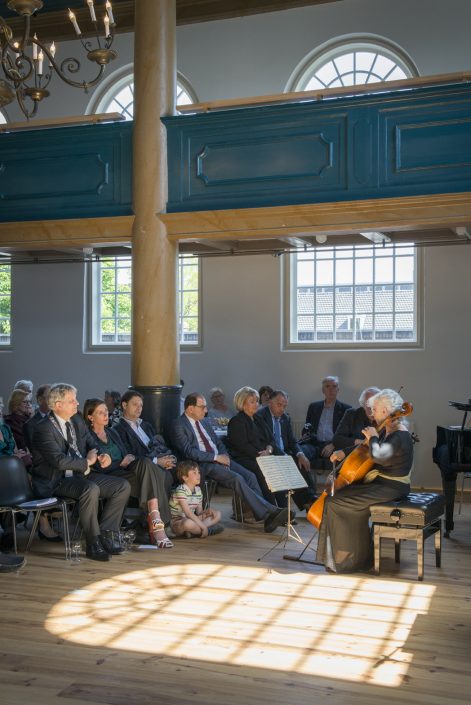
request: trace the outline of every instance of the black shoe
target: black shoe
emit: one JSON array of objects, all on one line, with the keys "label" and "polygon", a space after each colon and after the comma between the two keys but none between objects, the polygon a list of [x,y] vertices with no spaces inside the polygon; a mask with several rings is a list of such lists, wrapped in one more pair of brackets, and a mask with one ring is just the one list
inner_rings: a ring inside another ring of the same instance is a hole
[{"label": "black shoe", "polygon": [[7,553],[14,549],[14,541],[12,533],[4,533],[0,540],[0,551]]},{"label": "black shoe", "polygon": [[51,542],[55,542],[57,543],[62,541],[62,537],[58,535],[50,537],[46,535],[39,529],[38,528],[37,534],[38,532],[38,536],[41,540],[45,540]]},{"label": "black shoe", "polygon": [[105,531],[100,535],[100,540],[103,547],[106,552],[111,555],[118,555],[122,553],[124,549],[118,539],[119,534],[117,532],[109,531]]},{"label": "black shoe", "polygon": [[86,557],[93,560],[105,562],[110,560],[110,556],[107,552],[103,547],[99,537],[97,537],[91,544],[87,545],[86,552]]},{"label": "black shoe", "polygon": [[[288,517],[288,512],[287,508],[279,508],[269,513],[264,522],[264,531],[267,533],[271,533],[278,527],[282,525],[287,523]],[[296,513],[292,512],[293,516],[293,519]]]},{"label": "black shoe", "polygon": [[218,534],[223,532],[224,531],[224,527],[222,524],[218,523],[208,528],[208,536],[210,536]]},{"label": "black shoe", "polygon": [[23,556],[11,555],[0,555],[0,572],[10,572],[18,570],[26,564],[26,560]]}]

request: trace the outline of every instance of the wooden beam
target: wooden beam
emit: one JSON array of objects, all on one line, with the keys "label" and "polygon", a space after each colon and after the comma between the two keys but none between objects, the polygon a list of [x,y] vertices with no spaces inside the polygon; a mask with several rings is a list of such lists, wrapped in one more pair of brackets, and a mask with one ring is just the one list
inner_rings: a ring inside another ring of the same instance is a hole
[{"label": "wooden beam", "polygon": [[104,113],[87,115],[73,116],[66,116],[54,118],[35,119],[34,121],[26,121],[0,124],[0,132],[11,132],[15,131],[43,129],[88,124],[95,124],[103,122],[112,122],[126,120],[121,113],[113,112],[111,113]]},{"label": "wooden beam", "polygon": [[285,238],[289,236],[304,237],[321,233],[328,235],[357,233],[361,231],[410,231],[468,225],[471,219],[471,193],[461,193],[399,198],[297,205],[266,208],[231,209],[220,211],[206,211],[163,214],[159,216],[166,225],[169,238],[176,241],[189,240],[236,240]]},{"label": "wooden beam", "polygon": [[67,248],[98,247],[115,244],[131,242],[133,216],[121,216],[120,217],[94,218],[0,223],[0,251],[9,248],[22,250]]}]

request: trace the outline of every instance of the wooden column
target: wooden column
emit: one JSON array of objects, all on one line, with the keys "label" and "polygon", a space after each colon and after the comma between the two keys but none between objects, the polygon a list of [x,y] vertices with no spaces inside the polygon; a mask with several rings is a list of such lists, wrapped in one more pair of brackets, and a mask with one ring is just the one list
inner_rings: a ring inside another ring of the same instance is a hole
[{"label": "wooden column", "polygon": [[178,244],[168,242],[165,226],[157,219],[157,214],[165,211],[167,199],[167,165],[166,132],[158,117],[175,113],[176,75],[176,0],[140,0],[135,7],[134,90],[133,201],[135,216],[132,245],[133,263],[133,314],[132,385],[145,394],[145,416],[161,427],[160,412],[151,409],[155,395],[179,398],[179,347],[177,335],[177,290]]}]

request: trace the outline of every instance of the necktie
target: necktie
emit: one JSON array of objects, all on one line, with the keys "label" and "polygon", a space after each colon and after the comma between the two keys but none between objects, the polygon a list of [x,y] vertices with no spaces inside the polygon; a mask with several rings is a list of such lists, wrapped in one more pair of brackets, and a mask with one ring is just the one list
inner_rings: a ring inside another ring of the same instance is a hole
[{"label": "necktie", "polygon": [[276,417],[274,417],[274,434],[275,442],[277,446],[280,450],[284,451],[284,446],[281,434],[281,430],[280,419]]},{"label": "necktie", "polygon": [[81,457],[81,456],[78,450],[74,436],[72,432],[72,425],[68,420],[65,424],[66,428],[66,439],[69,446],[69,451],[72,455]]},{"label": "necktie", "polygon": [[199,421],[195,421],[195,425],[201,440],[202,440],[205,450],[210,453],[214,454],[214,450],[209,442],[209,441],[200,424]]}]

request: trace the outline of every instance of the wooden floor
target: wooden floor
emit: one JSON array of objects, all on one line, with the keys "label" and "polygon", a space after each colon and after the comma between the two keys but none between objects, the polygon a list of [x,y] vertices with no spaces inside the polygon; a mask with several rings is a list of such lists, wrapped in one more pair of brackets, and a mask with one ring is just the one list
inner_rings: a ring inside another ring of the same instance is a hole
[{"label": "wooden floor", "polygon": [[[298,554],[301,547],[291,540],[259,561],[264,552],[275,546],[281,530],[268,536],[258,527],[240,527],[230,520],[230,498],[217,496],[215,503],[223,512],[226,532],[206,540],[179,540],[173,550],[131,552],[104,565],[84,559],[76,565],[64,561],[61,545],[35,541],[25,568],[18,574],[0,574],[1,612],[0,704],[77,705],[91,704],[128,705],[238,704],[260,705],[328,703],[332,705],[385,705],[389,703],[444,705],[470,702],[471,600],[471,505],[465,505],[450,540],[444,540],[442,569],[435,568],[433,538],[426,542],[425,581],[417,582],[415,545],[404,543],[400,569],[394,564],[392,548],[387,548],[381,577],[366,575],[338,576],[327,574],[320,567],[283,560],[283,553]],[[303,518],[296,527],[304,538],[311,538],[313,530]]]}]

